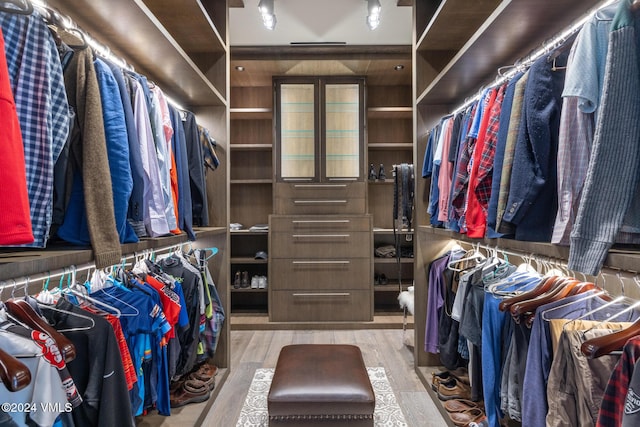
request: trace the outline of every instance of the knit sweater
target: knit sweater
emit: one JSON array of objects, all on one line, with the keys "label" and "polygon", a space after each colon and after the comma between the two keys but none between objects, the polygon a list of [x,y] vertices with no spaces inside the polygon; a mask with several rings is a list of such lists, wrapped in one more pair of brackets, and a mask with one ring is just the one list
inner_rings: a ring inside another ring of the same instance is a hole
[{"label": "knit sweater", "polygon": [[[640,171],[640,105],[640,73],[638,61],[638,50],[636,18],[629,9],[632,0],[622,0],[611,26],[604,84],[591,157],[581,201],[571,239],[569,268],[592,275],[596,275],[602,266],[616,235],[620,230],[640,232],[637,226],[640,222],[639,197],[633,197],[637,194]],[[623,230],[623,222],[633,226]]]},{"label": "knit sweater", "polygon": [[[116,228],[110,175],[99,87],[93,62],[93,53],[88,49],[82,49],[75,52],[65,72],[65,84],[70,105],[74,107],[78,124],[76,131],[71,140],[71,155],[81,166],[87,225],[97,268],[103,268],[119,263],[121,258],[121,249]],[[64,233],[59,233],[63,239]]]}]

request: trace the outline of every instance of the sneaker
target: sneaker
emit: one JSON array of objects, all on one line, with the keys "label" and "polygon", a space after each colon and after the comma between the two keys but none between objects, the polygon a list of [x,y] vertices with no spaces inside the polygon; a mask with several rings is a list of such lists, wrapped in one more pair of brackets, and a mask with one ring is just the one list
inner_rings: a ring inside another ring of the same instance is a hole
[{"label": "sneaker", "polygon": [[378,179],[382,181],[386,180],[386,175],[384,167],[385,166],[381,163],[379,167],[378,178]]},{"label": "sneaker", "polygon": [[251,280],[251,289],[258,289],[259,280],[259,276],[253,276]]},{"label": "sneaker", "polygon": [[369,181],[376,181],[377,177],[375,170],[374,164],[372,163],[371,163],[369,168],[369,172],[368,177]]},{"label": "sneaker", "polygon": [[249,288],[250,286],[249,275],[248,271],[243,271],[242,274],[242,278],[240,287],[243,288]]},{"label": "sneaker", "polygon": [[266,289],[267,287],[267,277],[265,276],[259,276],[258,281],[258,288],[261,289]]}]

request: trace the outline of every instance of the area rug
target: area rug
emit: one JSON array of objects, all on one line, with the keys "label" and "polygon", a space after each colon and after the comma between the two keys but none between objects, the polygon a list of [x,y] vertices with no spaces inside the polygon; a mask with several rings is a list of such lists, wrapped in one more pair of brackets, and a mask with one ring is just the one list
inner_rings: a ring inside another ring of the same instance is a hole
[{"label": "area rug", "polygon": [[[267,396],[275,369],[266,369],[262,368],[256,370],[237,423],[235,427],[268,427]],[[368,367],[367,371],[374,390],[376,402],[374,414],[374,427],[398,427],[407,426],[404,416],[398,404],[383,367]]]}]

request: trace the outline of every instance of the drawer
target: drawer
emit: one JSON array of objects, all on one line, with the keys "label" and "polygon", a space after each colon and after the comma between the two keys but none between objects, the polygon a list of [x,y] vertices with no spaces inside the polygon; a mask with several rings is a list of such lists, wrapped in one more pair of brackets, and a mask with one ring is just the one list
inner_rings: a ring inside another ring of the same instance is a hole
[{"label": "drawer", "polygon": [[321,199],[344,198],[365,198],[366,186],[364,182],[338,182],[318,183],[277,183],[275,190],[276,197],[285,199],[287,198],[294,199],[298,198],[305,199]]},{"label": "drawer", "polygon": [[343,182],[338,181],[323,183],[276,183],[274,194],[274,212],[278,214],[350,214],[366,212],[366,186],[364,182]]},{"label": "drawer", "polygon": [[310,232],[303,231],[290,233],[271,232],[270,259],[283,258],[339,259],[344,258],[370,258],[372,253],[372,237],[370,232],[333,231],[321,232]]},{"label": "drawer", "polygon": [[372,321],[372,292],[360,290],[328,291],[277,291],[271,290],[269,298],[269,309],[270,321],[283,322],[348,321]]},{"label": "drawer", "polygon": [[367,215],[347,216],[331,215],[281,216],[272,215],[270,218],[270,230],[273,232],[292,232],[315,231],[360,231],[367,232],[371,231],[371,216]]},{"label": "drawer", "polygon": [[284,198],[276,197],[274,201],[274,213],[279,214],[319,215],[334,214],[356,214],[366,212],[366,198],[341,197],[321,198],[306,198],[302,197],[294,198]]},{"label": "drawer", "polygon": [[324,290],[347,289],[357,289],[366,290],[372,287],[370,259],[362,258],[352,258],[350,259],[272,259],[269,267],[270,275],[269,283],[272,289],[277,290]]}]

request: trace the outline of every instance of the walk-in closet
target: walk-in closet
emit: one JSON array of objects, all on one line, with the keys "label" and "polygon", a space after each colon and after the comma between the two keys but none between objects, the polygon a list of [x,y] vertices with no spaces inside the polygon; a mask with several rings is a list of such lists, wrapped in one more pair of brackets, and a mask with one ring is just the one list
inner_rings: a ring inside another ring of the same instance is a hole
[{"label": "walk-in closet", "polygon": [[0,0],[0,201],[0,426],[110,427],[425,426],[513,427],[640,426],[640,277],[640,0]]}]

